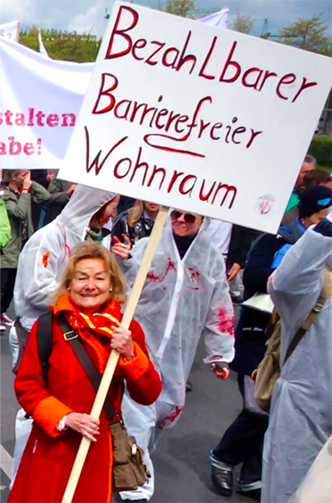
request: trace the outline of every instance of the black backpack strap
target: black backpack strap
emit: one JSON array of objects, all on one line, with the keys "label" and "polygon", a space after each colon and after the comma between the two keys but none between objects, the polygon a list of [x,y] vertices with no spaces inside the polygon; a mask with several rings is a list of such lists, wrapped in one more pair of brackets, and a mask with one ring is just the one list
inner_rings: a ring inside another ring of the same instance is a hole
[{"label": "black backpack strap", "polygon": [[38,320],[37,338],[39,359],[42,367],[43,373],[44,378],[49,367],[49,358],[52,351],[52,333],[53,313],[50,309],[49,311],[41,315]]},{"label": "black backpack strap", "polygon": [[[96,392],[97,392],[101,381],[101,376],[98,372],[91,359],[88,353],[82,343],[80,338],[75,330],[73,330],[61,312],[57,317],[57,321],[63,331],[65,340],[69,342],[75,354],[88,376]],[[110,420],[116,415],[114,409],[113,405],[110,399],[107,396],[104,405],[104,410],[106,414],[107,419]]]}]

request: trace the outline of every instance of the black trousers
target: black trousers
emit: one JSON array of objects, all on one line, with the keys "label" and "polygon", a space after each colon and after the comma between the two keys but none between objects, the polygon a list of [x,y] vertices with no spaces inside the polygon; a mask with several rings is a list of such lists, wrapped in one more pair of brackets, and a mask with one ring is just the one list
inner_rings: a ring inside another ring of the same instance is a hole
[{"label": "black trousers", "polygon": [[[235,420],[226,431],[220,442],[212,452],[220,461],[234,466],[243,463],[240,476],[241,483],[249,483],[261,480],[262,466],[262,454],[264,435],[268,425],[268,416],[255,415],[243,409]],[[244,395],[244,374],[238,374],[238,383],[241,394]]]},{"label": "black trousers", "polygon": [[16,268],[10,269],[12,268],[1,268],[1,313],[5,313],[9,307],[10,304],[13,297],[14,286],[17,270]]}]

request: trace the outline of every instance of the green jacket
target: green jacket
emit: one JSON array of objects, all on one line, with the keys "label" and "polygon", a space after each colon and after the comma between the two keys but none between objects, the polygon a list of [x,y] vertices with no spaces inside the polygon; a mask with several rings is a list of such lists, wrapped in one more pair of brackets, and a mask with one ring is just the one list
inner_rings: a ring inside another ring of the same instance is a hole
[{"label": "green jacket", "polygon": [[298,196],[298,191],[295,189],[293,189],[293,191],[288,202],[285,212],[286,213],[296,206],[297,206],[300,201],[299,197]]},{"label": "green jacket", "polygon": [[22,247],[21,229],[22,229],[21,221],[27,219],[27,227],[28,239],[34,232],[32,221],[31,210],[31,202],[42,203],[49,200],[50,196],[49,192],[39,184],[33,181],[30,188],[30,192],[23,192],[18,199],[14,192],[6,188],[4,189],[3,198],[6,206],[7,212],[11,227],[11,239],[7,245],[1,250],[1,268],[8,268],[13,269],[17,268],[18,260]]}]

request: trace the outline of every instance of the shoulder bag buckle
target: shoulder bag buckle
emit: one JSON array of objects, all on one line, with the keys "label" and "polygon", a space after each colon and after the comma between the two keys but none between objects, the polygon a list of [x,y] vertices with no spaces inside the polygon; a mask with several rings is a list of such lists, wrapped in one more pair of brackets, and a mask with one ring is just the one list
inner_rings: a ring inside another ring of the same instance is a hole
[{"label": "shoulder bag buckle", "polygon": [[64,339],[69,342],[74,339],[78,338],[78,334],[76,330],[72,330],[63,334]]}]

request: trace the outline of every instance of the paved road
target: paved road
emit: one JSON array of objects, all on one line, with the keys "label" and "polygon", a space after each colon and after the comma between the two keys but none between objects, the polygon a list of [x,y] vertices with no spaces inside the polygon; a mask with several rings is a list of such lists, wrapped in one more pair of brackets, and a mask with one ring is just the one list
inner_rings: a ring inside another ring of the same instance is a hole
[{"label": "paved road", "polygon": [[[152,501],[156,503],[193,503],[222,502],[227,501],[231,503],[253,501],[235,493],[229,498],[225,498],[215,493],[210,481],[209,450],[215,446],[223,433],[241,409],[241,398],[237,389],[236,378],[234,374],[225,382],[219,381],[202,361],[204,354],[204,344],[200,343],[190,378],[193,385],[193,391],[187,394],[187,403],[183,414],[175,428],[166,432],[161,439],[156,452],[153,456],[156,473],[156,490]],[[19,408],[16,402],[13,391],[13,376],[11,372],[11,363],[7,332],[5,336],[1,337],[1,445],[12,457],[14,448],[14,429],[16,412]],[[8,487],[10,480],[1,469],[1,501],[5,503],[8,496]],[[7,464],[2,451],[1,460],[2,467],[8,468]]]}]

